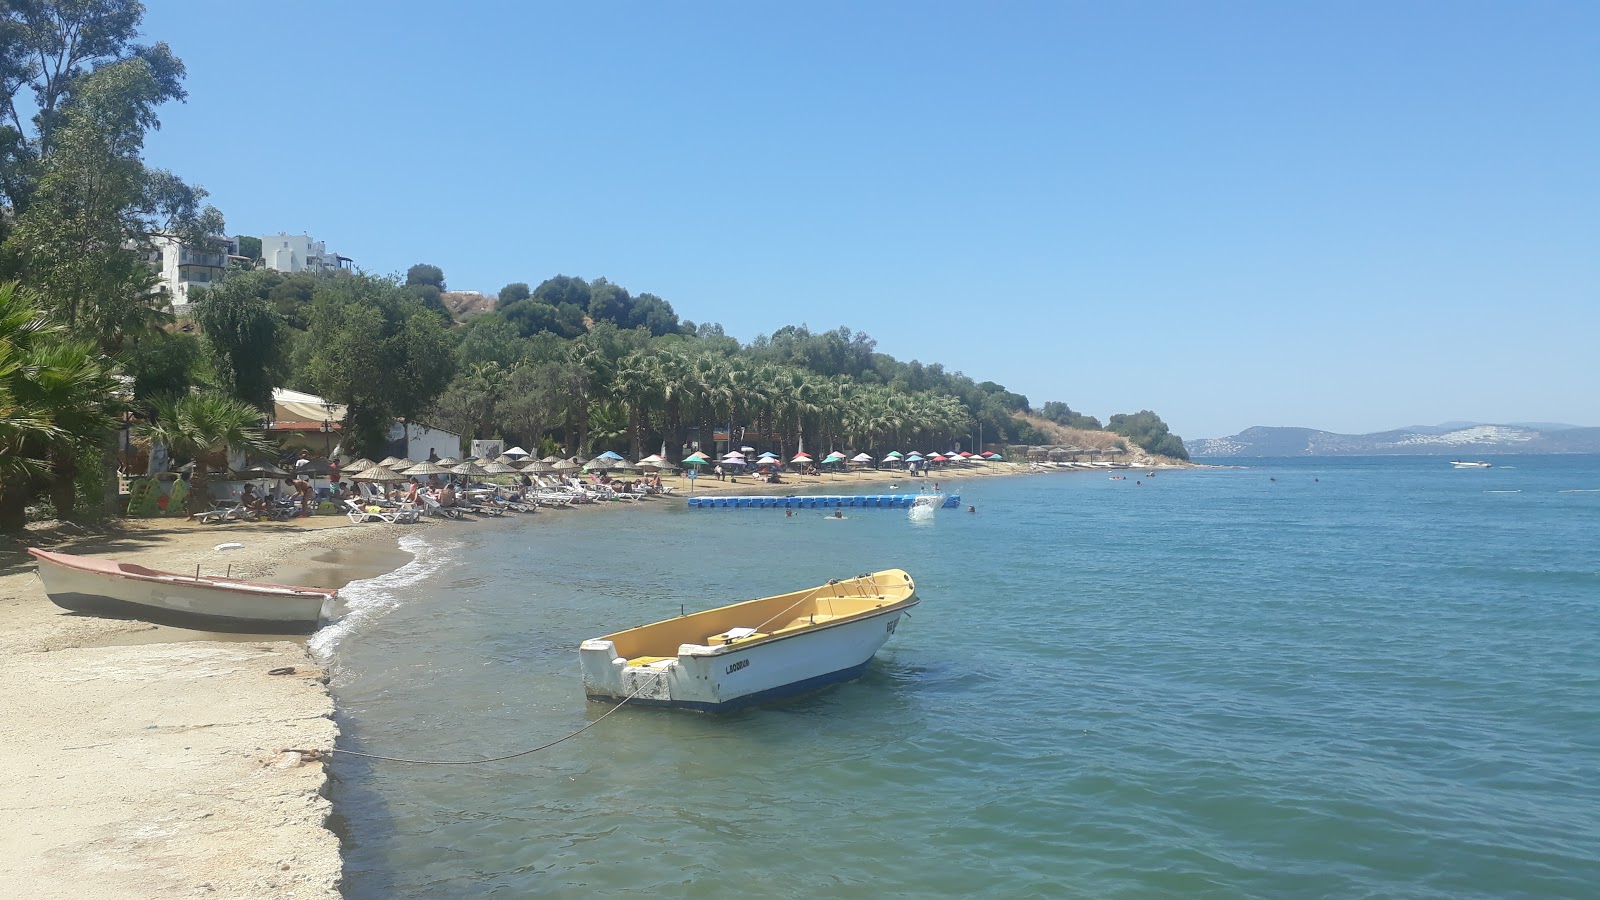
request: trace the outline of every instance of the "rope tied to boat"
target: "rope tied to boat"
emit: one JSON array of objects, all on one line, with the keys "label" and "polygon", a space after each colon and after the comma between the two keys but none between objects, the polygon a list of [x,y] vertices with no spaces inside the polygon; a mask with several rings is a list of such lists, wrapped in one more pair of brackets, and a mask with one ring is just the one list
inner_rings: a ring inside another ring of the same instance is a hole
[{"label": "rope tied to boat", "polygon": [[[281,752],[296,753],[309,760],[320,760],[326,755],[337,754],[375,760],[410,764],[455,766],[484,764],[511,760],[545,750],[578,736],[593,727],[637,697],[651,682],[645,681],[626,697],[590,723],[560,738],[532,748],[492,758],[465,760],[427,760],[395,757],[366,753],[334,747],[327,750],[288,748]],[[656,678],[666,677],[667,672],[649,673]]]}]

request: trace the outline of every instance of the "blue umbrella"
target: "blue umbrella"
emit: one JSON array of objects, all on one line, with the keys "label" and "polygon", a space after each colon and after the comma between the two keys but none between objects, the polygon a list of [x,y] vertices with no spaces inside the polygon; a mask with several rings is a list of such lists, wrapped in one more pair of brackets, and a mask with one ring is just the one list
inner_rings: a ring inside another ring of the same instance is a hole
[{"label": "blue umbrella", "polygon": [[917,453],[913,453],[908,456],[904,457],[905,461],[910,462],[919,462],[924,460],[924,457]]},{"label": "blue umbrella", "polygon": [[600,458],[616,460],[621,461],[623,457],[613,451],[608,451],[600,455]]}]

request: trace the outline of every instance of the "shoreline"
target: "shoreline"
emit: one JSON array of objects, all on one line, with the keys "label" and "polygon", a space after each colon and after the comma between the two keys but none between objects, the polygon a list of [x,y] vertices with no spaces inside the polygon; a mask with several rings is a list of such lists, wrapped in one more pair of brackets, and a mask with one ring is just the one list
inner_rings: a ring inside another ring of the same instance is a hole
[{"label": "shoreline", "polygon": [[[0,734],[0,809],[21,814],[28,827],[0,836],[0,881],[37,897],[95,896],[132,898],[188,893],[295,898],[338,898],[344,862],[339,838],[329,827],[327,751],[318,760],[282,750],[291,747],[331,751],[339,735],[328,674],[307,648],[307,636],[217,634],[71,613],[50,603],[21,544],[3,542],[0,553],[0,720],[16,724]],[[415,525],[352,524],[340,515],[287,521],[206,526],[180,520],[121,520],[107,531],[64,538],[39,534],[40,545],[75,553],[130,560],[168,571],[202,571],[304,586],[337,587],[397,570],[414,558],[397,544]],[[895,469],[790,477],[780,484],[759,483],[746,476],[694,478],[693,495],[852,492],[881,484],[905,492],[958,489],[971,479],[1101,470],[1039,470],[1021,462],[977,464],[914,477]],[[675,493],[645,503],[690,497],[691,479],[666,476]],[[572,509],[628,508],[633,503],[602,503]],[[424,528],[462,526],[424,519]],[[243,543],[240,549],[217,550],[222,543]],[[46,755],[60,764],[41,766]]]}]

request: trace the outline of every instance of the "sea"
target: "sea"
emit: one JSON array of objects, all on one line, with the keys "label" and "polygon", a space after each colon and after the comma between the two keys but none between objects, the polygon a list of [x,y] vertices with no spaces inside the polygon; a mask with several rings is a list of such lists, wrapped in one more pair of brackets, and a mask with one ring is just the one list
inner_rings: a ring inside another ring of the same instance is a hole
[{"label": "sea", "polygon": [[[343,750],[439,762],[516,754],[574,733],[612,708],[584,700],[576,652],[581,640],[653,620],[895,566],[911,572],[922,601],[858,681],[726,717],[626,706],[576,737],[527,756],[483,765],[418,765],[336,755],[331,795],[346,856],[345,897],[1080,897],[1585,898],[1600,895],[1600,456],[1504,456],[1487,469],[1456,470],[1442,457],[1252,459],[1208,469],[936,479],[962,503],[919,522],[900,509],[851,509],[838,521],[817,510],[689,509],[678,499],[427,528],[401,539],[416,558],[397,572],[346,587],[343,617],[311,640],[331,666]],[[846,477],[813,492],[859,492]]]}]

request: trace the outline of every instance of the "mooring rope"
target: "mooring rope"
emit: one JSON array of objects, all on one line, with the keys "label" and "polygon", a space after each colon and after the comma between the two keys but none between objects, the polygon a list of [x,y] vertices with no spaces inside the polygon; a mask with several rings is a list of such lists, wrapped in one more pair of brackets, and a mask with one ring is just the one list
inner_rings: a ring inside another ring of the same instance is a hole
[{"label": "mooring rope", "polygon": [[[533,748],[493,758],[466,760],[426,760],[395,757],[366,753],[334,747],[326,751],[311,749],[290,748],[281,752],[298,753],[311,759],[320,759],[326,753],[331,753],[383,761],[427,765],[474,765],[498,762],[519,758],[547,749],[579,735],[598,724],[610,715],[637,697],[645,688],[647,684],[642,684],[628,696],[590,723],[558,739]],[[656,678],[665,677],[666,672],[651,673]]]}]

